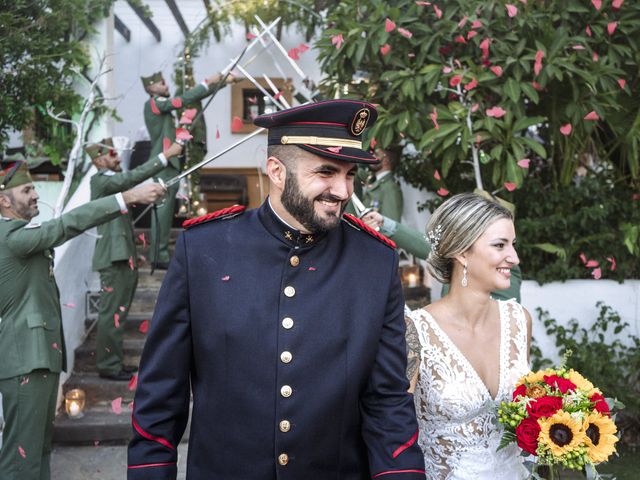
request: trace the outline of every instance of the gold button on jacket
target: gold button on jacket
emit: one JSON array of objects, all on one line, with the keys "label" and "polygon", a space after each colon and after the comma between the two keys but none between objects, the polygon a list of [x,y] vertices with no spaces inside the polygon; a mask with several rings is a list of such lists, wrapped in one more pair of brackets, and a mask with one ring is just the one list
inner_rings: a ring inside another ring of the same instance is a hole
[{"label": "gold button on jacket", "polygon": [[289,458],[287,454],[285,453],[283,453],[278,456],[278,461],[280,465],[284,466],[288,464]]},{"label": "gold button on jacket", "polygon": [[291,423],[287,420],[283,420],[279,423],[279,427],[280,431],[285,433],[289,431],[291,427]]},{"label": "gold button on jacket", "polygon": [[281,395],[286,398],[290,397],[292,394],[292,389],[289,385],[285,385],[281,387]]},{"label": "gold button on jacket", "polygon": [[290,258],[290,265],[294,267],[296,267],[300,264],[300,260],[298,256],[295,255]]}]

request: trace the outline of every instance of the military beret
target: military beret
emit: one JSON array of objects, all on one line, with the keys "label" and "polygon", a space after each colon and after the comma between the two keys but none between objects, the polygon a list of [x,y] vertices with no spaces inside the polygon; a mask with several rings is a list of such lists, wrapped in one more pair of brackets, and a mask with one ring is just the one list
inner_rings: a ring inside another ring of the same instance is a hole
[{"label": "military beret", "polygon": [[362,135],[366,127],[373,125],[377,117],[377,111],[372,104],[361,101],[343,99],[324,101],[303,105],[272,113],[259,116],[254,119],[254,124],[268,129],[268,145],[294,145],[322,157],[356,163],[375,164],[380,162],[371,153],[362,149]]},{"label": "military beret", "polygon": [[115,151],[112,139],[110,138],[106,138],[97,143],[88,145],[85,149],[85,152],[89,155],[92,160],[102,155],[109,153],[112,155]]},{"label": "military beret", "polygon": [[28,183],[32,183],[32,179],[25,161],[15,160],[2,160],[0,163],[0,191],[2,191],[16,187]]},{"label": "military beret", "polygon": [[150,76],[146,77],[142,76],[140,77],[142,82],[145,89],[149,86],[155,83],[160,82],[164,80],[162,73],[163,72],[155,72]]}]

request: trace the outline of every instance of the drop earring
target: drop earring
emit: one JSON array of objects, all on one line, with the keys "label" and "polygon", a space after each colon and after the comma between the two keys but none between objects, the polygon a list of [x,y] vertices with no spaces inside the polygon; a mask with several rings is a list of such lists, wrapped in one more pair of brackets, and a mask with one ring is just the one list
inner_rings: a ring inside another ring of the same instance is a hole
[{"label": "drop earring", "polygon": [[467,267],[467,263],[466,260],[463,269],[463,277],[461,281],[461,285],[464,287],[467,287],[468,285],[468,280],[467,275],[468,271]]}]

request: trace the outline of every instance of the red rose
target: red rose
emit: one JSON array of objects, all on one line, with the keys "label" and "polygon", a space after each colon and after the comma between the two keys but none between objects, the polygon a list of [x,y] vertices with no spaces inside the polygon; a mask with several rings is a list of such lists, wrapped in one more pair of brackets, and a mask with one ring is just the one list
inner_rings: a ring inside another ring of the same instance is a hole
[{"label": "red rose", "polygon": [[570,390],[574,392],[577,386],[567,379],[554,375],[548,376],[544,375],[544,381],[550,386],[558,388],[563,394]]},{"label": "red rose", "polygon": [[525,396],[526,396],[526,393],[527,389],[525,385],[524,384],[519,386],[514,390],[512,399],[515,400],[518,395]]},{"label": "red rose", "polygon": [[594,409],[603,415],[610,416],[610,410],[608,405],[605,399],[602,395],[598,393],[594,393],[590,398],[590,402],[594,402]]},{"label": "red rose", "polygon": [[538,444],[538,436],[541,430],[537,420],[530,418],[524,418],[516,428],[515,431],[518,446],[525,451],[536,456],[536,452]]},{"label": "red rose", "polygon": [[537,419],[543,417],[549,417],[562,408],[562,398],[555,396],[545,396],[532,401],[526,407],[530,417]]}]

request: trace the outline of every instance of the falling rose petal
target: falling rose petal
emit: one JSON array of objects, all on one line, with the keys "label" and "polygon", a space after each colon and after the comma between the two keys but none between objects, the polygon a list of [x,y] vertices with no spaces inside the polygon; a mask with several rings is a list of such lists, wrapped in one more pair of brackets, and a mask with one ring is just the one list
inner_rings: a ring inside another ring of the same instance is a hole
[{"label": "falling rose petal", "polygon": [[587,260],[585,255],[582,251],[579,255],[579,257],[584,265],[585,263],[586,265]]},{"label": "falling rose petal", "polygon": [[617,82],[622,90],[623,89],[624,89],[626,84],[626,80],[624,79],[618,79]]},{"label": "falling rose petal", "polygon": [[100,443],[100,441],[99,440],[95,440],[94,443],[94,447],[98,447]]},{"label": "falling rose petal", "polygon": [[590,121],[595,121],[599,120],[599,117],[595,111],[591,111],[582,119]]},{"label": "falling rose petal", "polygon": [[23,385],[25,385],[29,383],[29,377],[27,376],[25,376],[22,380],[20,384]]},{"label": "falling rose petal", "polygon": [[146,237],[144,233],[140,233],[138,236],[138,239],[142,242],[143,246],[143,248],[146,248],[147,246],[147,242]]},{"label": "falling rose petal", "polygon": [[299,53],[304,53],[310,49],[310,48],[307,44],[303,43],[301,43],[298,47]]},{"label": "falling rose petal", "polygon": [[602,0],[592,0],[592,3],[596,10],[600,10],[602,6]]},{"label": "falling rose petal", "polygon": [[242,120],[239,116],[234,116],[232,122],[231,129],[233,133],[238,133],[242,130],[244,125]]},{"label": "falling rose petal", "polygon": [[507,10],[508,16],[512,18],[516,16],[518,13],[518,8],[514,5],[510,4],[506,4],[505,6]]},{"label": "falling rose petal", "polygon": [[478,34],[478,32],[474,30],[472,30],[468,32],[467,36],[467,40],[470,40]]},{"label": "falling rose petal", "polygon": [[610,271],[615,271],[616,269],[617,264],[616,263],[615,257],[606,257],[606,260],[611,263]]},{"label": "falling rose petal", "polygon": [[597,52],[593,52],[592,58],[594,62],[598,62],[599,58],[599,54]]},{"label": "falling rose petal", "polygon": [[611,5],[614,10],[619,10],[623,4],[624,2],[624,0],[613,0]]},{"label": "falling rose petal", "polygon": [[114,322],[115,328],[119,328],[120,326],[120,321],[119,323],[120,315],[117,313],[115,313],[113,317],[114,317]]},{"label": "falling rose petal", "polygon": [[599,262],[595,260],[589,260],[585,263],[585,267],[588,268],[600,267],[599,266]]},{"label": "falling rose petal", "polygon": [[598,280],[601,279],[602,275],[602,272],[601,268],[595,268],[591,273],[594,279]]},{"label": "falling rose petal", "polygon": [[113,291],[113,287],[110,287],[106,286],[102,288],[105,292],[110,293]]},{"label": "falling rose petal", "polygon": [[562,135],[567,136],[568,136],[571,134],[572,130],[572,125],[569,123],[566,124],[560,127],[560,131]]},{"label": "falling rose petal", "polygon": [[119,310],[122,312],[125,312],[126,311],[126,307],[124,306],[119,306]]},{"label": "falling rose petal", "polygon": [[331,43],[337,48],[335,49],[340,49],[340,48],[344,41],[343,35],[341,34],[337,34],[339,35],[335,35],[331,36]]},{"label": "falling rose petal", "polygon": [[171,145],[173,143],[168,137],[164,137],[163,140],[163,151],[168,149]]},{"label": "falling rose petal", "polygon": [[468,17],[466,14],[459,22],[457,26],[461,29],[462,28],[466,25],[468,18]]},{"label": "falling rose petal", "polygon": [[480,107],[479,103],[474,103],[471,108],[471,112],[473,113],[477,112]]},{"label": "falling rose petal", "polygon": [[376,139],[374,138],[376,137],[372,137],[370,143],[371,148],[375,148],[375,147],[377,144],[378,143]]},{"label": "falling rose petal", "polygon": [[514,191],[516,189],[517,185],[514,183],[508,182],[506,182],[503,184],[506,189],[510,192]]},{"label": "falling rose petal", "polygon": [[148,332],[149,324],[149,320],[143,320],[138,328],[139,332],[145,334]]},{"label": "falling rose petal", "polygon": [[451,87],[455,87],[461,83],[462,77],[459,75],[455,75],[449,80],[449,84]]},{"label": "falling rose petal", "polygon": [[396,27],[396,23],[391,20],[388,18],[386,18],[385,23],[385,31],[388,33],[393,31]]},{"label": "falling rose petal", "polygon": [[134,401],[132,401],[128,404],[127,408],[131,411],[133,411],[134,407]]},{"label": "falling rose petal", "polygon": [[436,16],[439,20],[441,18],[443,14],[441,10],[439,9],[437,5],[433,4],[432,6],[436,15]]},{"label": "falling rose petal", "polygon": [[416,56],[415,53],[409,53],[406,55],[410,58],[414,58]]},{"label": "falling rose petal", "polygon": [[216,129],[215,138],[216,140],[220,139],[221,136],[220,133],[218,126],[216,124]]},{"label": "falling rose petal", "polygon": [[440,179],[441,181],[441,177],[439,171],[436,169],[433,176],[434,176],[435,179],[439,181]]},{"label": "falling rose petal", "polygon": [[491,108],[486,110],[486,112],[487,116],[495,118],[502,118],[507,112],[499,106],[495,106]]},{"label": "falling rose petal", "polygon": [[19,454],[23,459],[26,458],[26,453],[22,446],[18,446],[18,450]]},{"label": "falling rose petal", "polygon": [[334,147],[327,147],[327,150],[334,153],[339,153],[341,151],[342,147],[338,146]]},{"label": "falling rose petal", "polygon": [[502,67],[495,65],[497,66],[494,66],[490,67],[490,69],[497,77],[501,77],[503,73],[503,71]]},{"label": "falling rose petal", "polygon": [[446,74],[450,73],[454,69],[450,68],[452,67],[446,66],[442,68],[442,72]]},{"label": "falling rose petal", "polygon": [[571,49],[578,50],[585,50],[585,47],[582,45],[575,45],[571,47],[573,48]]},{"label": "falling rose petal", "polygon": [[406,29],[402,28],[397,28],[398,32],[403,36],[407,38],[412,38],[413,35],[412,32]]},{"label": "falling rose petal", "polygon": [[300,59],[299,54],[299,50],[296,46],[288,51],[288,55],[291,59],[295,60],[299,60]]},{"label": "falling rose petal", "polygon": [[483,25],[481,21],[480,20],[476,20],[472,22],[471,27],[473,29],[477,29],[482,28]]},{"label": "falling rose petal", "polygon": [[380,48],[380,52],[383,56],[387,55],[390,51],[391,50],[391,46],[389,44],[385,44]]},{"label": "falling rose petal", "polygon": [[225,281],[225,282],[230,280],[230,276],[228,275],[224,276],[220,279],[223,281]]},{"label": "falling rose petal", "polygon": [[274,99],[279,100],[282,95],[282,91],[278,91],[274,96]]},{"label": "falling rose petal", "polygon": [[68,302],[70,303],[64,303],[63,306],[69,308],[76,308],[76,304],[74,303]]},{"label": "falling rose petal", "polygon": [[131,256],[130,255],[128,262],[129,266],[132,271],[135,269],[133,257]]},{"label": "falling rose petal", "polygon": [[114,414],[119,415],[122,413],[122,397],[118,397],[114,399],[113,399],[111,403],[111,409]]},{"label": "falling rose petal", "polygon": [[477,79],[474,78],[473,80],[464,85],[464,89],[467,91],[469,91],[475,88],[478,84],[478,83]]},{"label": "falling rose petal", "polygon": [[436,130],[439,130],[438,117],[438,113],[436,108],[434,106],[433,112],[429,114],[430,118],[432,121]]},{"label": "falling rose petal", "polygon": [[618,22],[609,22],[607,26],[607,31],[610,37],[614,33],[618,25]]},{"label": "falling rose petal", "polygon": [[530,159],[526,158],[523,159],[518,161],[517,164],[517,165],[521,167],[521,168],[528,169],[530,165]]},{"label": "falling rose petal", "polygon": [[247,40],[252,40],[256,38],[258,36],[251,32],[247,32],[246,37]]},{"label": "falling rose petal", "polygon": [[585,29],[585,31],[586,35],[590,37],[592,36],[592,32],[589,25],[587,25]]},{"label": "falling rose petal", "polygon": [[415,4],[419,6],[427,6],[431,5],[431,2],[421,1],[416,1]]},{"label": "falling rose petal", "polygon": [[442,196],[443,197],[448,195],[449,193],[449,191],[448,190],[444,188],[439,188],[436,193],[440,196]]},{"label": "falling rose petal", "polygon": [[134,374],[131,378],[128,384],[128,388],[130,391],[134,391],[137,387],[138,375],[136,374]]},{"label": "falling rose petal", "polygon": [[58,344],[55,341],[52,345],[52,347],[54,350],[58,350],[60,349]]},{"label": "falling rose petal", "polygon": [[489,38],[485,38],[480,44],[479,46],[483,53],[482,58],[483,56],[483,60],[487,60],[489,57],[490,40]]},{"label": "falling rose petal", "polygon": [[310,267],[309,266],[308,271],[316,271],[316,268],[314,267]]},{"label": "falling rose petal", "polygon": [[534,81],[532,81],[532,84],[533,88],[537,91],[542,91],[543,89],[543,88],[538,82]]},{"label": "falling rose petal", "polygon": [[538,50],[536,53],[535,57],[534,70],[535,75],[539,74],[542,68],[542,60],[545,55],[545,54],[542,50]]},{"label": "falling rose petal", "polygon": [[468,43],[467,42],[464,36],[460,35],[454,39],[454,42],[464,44]]},{"label": "falling rose petal", "polygon": [[258,100],[256,95],[253,96],[246,99],[250,102],[249,103],[256,105],[254,104],[257,104]]},{"label": "falling rose petal", "polygon": [[176,139],[181,140],[190,140],[194,137],[185,129],[183,128],[180,128],[176,129]]},{"label": "falling rose petal", "polygon": [[180,117],[179,123],[183,125],[187,125],[192,124],[192,120],[190,118],[186,117],[184,115]]}]

